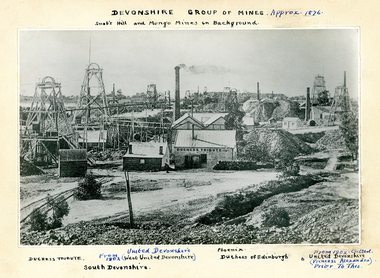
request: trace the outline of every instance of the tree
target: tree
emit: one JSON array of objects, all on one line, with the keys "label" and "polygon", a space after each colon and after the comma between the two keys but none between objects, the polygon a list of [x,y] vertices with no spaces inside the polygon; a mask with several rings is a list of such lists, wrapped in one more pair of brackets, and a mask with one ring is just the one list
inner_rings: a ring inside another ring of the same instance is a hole
[{"label": "tree", "polygon": [[124,96],[121,89],[119,89],[118,88],[116,97],[119,101],[121,99],[125,99],[126,98],[125,94]]},{"label": "tree", "polygon": [[[37,208],[32,211],[29,221],[31,231],[41,231],[53,229],[57,228],[62,227],[62,223],[63,217],[68,215],[69,211],[69,207],[67,202],[62,196],[58,198],[54,199],[48,194],[46,198],[47,200],[47,208],[48,208],[46,212],[42,212],[41,208]],[[48,215],[49,211],[53,211],[49,217]]]},{"label": "tree", "polygon": [[318,100],[319,105],[324,106],[326,106],[330,104],[329,93],[330,92],[326,90],[322,90],[324,91],[319,92],[317,98],[317,102]]},{"label": "tree", "polygon": [[94,176],[90,173],[91,174],[86,174],[86,175],[82,181],[78,184],[78,186],[75,191],[74,196],[76,198],[79,200],[82,200],[97,199],[101,197],[101,183],[96,180]]},{"label": "tree", "polygon": [[58,228],[62,226],[62,221],[64,216],[67,216],[69,212],[69,208],[68,203],[64,200],[62,195],[60,198],[54,199],[48,194],[47,197],[47,201],[48,207],[52,209],[52,215],[48,220],[48,227],[49,229],[53,229]]},{"label": "tree", "polygon": [[245,113],[237,109],[229,112],[230,113],[226,115],[225,120],[225,129],[228,130],[235,130],[237,131],[236,136],[236,140],[239,141],[243,140],[243,134],[244,136],[243,127],[243,118],[245,115]]}]

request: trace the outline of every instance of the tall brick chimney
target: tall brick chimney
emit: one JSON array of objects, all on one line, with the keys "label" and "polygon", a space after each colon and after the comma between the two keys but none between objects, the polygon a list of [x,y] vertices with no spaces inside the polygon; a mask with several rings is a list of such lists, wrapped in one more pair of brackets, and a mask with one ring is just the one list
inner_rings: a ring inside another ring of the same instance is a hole
[{"label": "tall brick chimney", "polygon": [[180,68],[181,67],[177,66],[175,68],[175,95],[174,120],[176,120],[180,118]]},{"label": "tall brick chimney", "polygon": [[305,112],[305,119],[307,122],[310,118],[311,103],[310,102],[310,87],[307,87],[306,99]]}]

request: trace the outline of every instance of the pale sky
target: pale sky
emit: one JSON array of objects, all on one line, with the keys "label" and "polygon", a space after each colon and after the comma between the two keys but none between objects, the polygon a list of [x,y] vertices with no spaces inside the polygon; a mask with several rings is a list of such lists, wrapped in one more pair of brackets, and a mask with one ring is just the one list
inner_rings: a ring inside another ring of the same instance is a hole
[{"label": "pale sky", "polygon": [[[314,29],[240,30],[108,30],[104,31],[88,30],[20,30],[19,38],[20,94],[33,96],[36,82],[48,75],[60,81],[62,86],[61,90],[64,95],[79,95],[86,68],[89,64],[89,55],[91,63],[97,63],[103,70],[103,79],[107,94],[111,91],[114,82],[116,89],[121,89],[125,95],[132,95],[138,92],[146,92],[148,84],[155,83],[159,92],[170,91],[174,97],[175,80],[174,67],[180,64],[202,70],[197,74],[181,69],[181,98],[187,90],[196,91],[198,86],[202,93],[204,86],[209,91],[221,91],[227,86],[243,91],[255,92],[258,81],[262,93],[281,93],[288,96],[305,95],[306,87],[313,87],[314,77],[318,74],[324,75],[327,89],[333,94],[336,86],[343,84],[343,72],[347,71],[347,86],[351,97],[358,97],[359,66],[358,29]],[[91,36],[91,56],[88,54]]]}]

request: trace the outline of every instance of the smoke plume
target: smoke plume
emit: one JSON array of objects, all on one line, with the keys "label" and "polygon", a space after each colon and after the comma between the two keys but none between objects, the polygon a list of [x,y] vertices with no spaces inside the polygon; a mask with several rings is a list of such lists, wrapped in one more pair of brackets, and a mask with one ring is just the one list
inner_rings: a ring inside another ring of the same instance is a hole
[{"label": "smoke plume", "polygon": [[183,69],[193,74],[209,74],[207,73],[216,74],[223,74],[228,73],[231,71],[230,70],[224,67],[217,66],[213,65],[193,65],[189,67],[188,67],[184,64],[179,64],[178,66]]}]

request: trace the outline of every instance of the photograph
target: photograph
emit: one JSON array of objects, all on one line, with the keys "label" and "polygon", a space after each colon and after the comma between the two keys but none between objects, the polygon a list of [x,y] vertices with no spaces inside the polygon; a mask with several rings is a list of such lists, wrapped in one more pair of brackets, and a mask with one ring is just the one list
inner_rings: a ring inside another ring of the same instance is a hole
[{"label": "photograph", "polygon": [[360,131],[360,29],[343,28],[179,29],[142,30],[46,29],[18,29],[18,121],[19,173],[18,182],[19,204],[18,215],[19,247],[29,246],[218,245],[224,244],[277,245],[361,244]]}]

